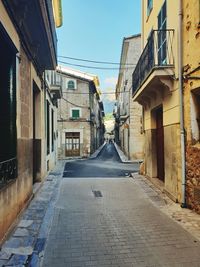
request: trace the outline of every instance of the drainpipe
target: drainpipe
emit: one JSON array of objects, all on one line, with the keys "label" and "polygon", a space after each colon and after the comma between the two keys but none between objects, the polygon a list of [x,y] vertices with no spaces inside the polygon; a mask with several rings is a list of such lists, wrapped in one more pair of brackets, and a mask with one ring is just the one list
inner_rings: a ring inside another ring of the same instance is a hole
[{"label": "drainpipe", "polygon": [[184,122],[184,118],[183,111],[184,113],[183,104],[183,85],[182,66],[183,64],[182,59],[183,55],[182,38],[182,15],[183,17],[182,8],[182,0],[179,0],[179,11],[178,15],[179,19],[178,34],[178,44],[179,48],[178,55],[178,59],[179,67],[178,65],[179,73],[179,88],[180,108],[180,135],[181,147],[181,165],[182,185],[182,193],[181,206],[182,208],[186,208],[186,199],[185,195],[186,187],[186,176],[185,167],[186,163],[185,154],[185,139]]}]

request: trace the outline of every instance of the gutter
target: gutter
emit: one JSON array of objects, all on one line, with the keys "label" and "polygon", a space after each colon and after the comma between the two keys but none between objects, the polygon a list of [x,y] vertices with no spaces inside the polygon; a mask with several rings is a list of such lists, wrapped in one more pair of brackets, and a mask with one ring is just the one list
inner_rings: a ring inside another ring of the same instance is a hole
[{"label": "gutter", "polygon": [[182,42],[183,38],[182,33],[182,19],[183,15],[182,10],[182,0],[179,0],[179,10],[178,15],[179,19],[178,30],[178,42],[179,46],[178,57],[178,63],[179,83],[179,89],[180,109],[180,132],[181,152],[181,164],[182,188],[182,193],[181,206],[182,208],[186,208],[186,170],[185,172],[186,167],[185,148],[185,138],[184,121],[184,117],[183,98],[183,67],[182,69],[183,64],[182,59],[183,61],[183,47]]}]

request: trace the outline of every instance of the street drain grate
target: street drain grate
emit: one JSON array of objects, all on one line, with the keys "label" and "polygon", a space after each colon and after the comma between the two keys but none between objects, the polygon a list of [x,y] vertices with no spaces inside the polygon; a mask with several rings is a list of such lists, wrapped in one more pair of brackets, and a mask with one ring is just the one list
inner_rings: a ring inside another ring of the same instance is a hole
[{"label": "street drain grate", "polygon": [[94,190],[92,191],[95,197],[102,197],[102,195],[101,191],[96,191]]}]

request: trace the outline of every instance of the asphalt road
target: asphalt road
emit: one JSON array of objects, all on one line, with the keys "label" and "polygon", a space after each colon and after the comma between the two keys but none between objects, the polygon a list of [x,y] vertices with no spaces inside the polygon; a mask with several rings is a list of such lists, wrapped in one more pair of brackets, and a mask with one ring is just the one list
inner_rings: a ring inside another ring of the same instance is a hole
[{"label": "asphalt road", "polygon": [[81,177],[85,178],[106,177],[120,177],[129,176],[131,172],[138,172],[139,167],[138,163],[129,164],[125,163],[122,163],[116,150],[113,144],[106,144],[96,159],[88,159],[71,161],[66,163],[63,175],[64,178],[71,177]]}]

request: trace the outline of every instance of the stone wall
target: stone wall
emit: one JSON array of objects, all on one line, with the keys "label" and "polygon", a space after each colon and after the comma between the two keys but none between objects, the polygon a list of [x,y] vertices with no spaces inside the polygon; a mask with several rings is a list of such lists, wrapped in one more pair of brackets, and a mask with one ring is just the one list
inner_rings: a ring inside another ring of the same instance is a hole
[{"label": "stone wall", "polygon": [[[195,211],[200,214],[200,129],[197,122],[199,104],[195,102],[196,96],[200,94],[200,80],[196,79],[191,79],[192,76],[196,77],[200,77],[199,62],[200,32],[200,17],[199,13],[200,7],[200,2],[197,0],[192,1],[188,0],[184,0],[183,3],[183,46],[184,52],[183,54],[184,76],[188,76],[188,78],[184,80],[184,124],[186,135],[186,198],[187,206]],[[187,75],[191,72],[193,72],[191,75]]]},{"label": "stone wall", "polygon": [[198,190],[200,193],[200,148],[196,147],[193,147],[188,144],[186,150],[186,175],[187,179],[186,184],[186,190],[187,204],[189,208],[193,209],[198,213],[200,214],[200,195],[195,197],[195,190]]},{"label": "stone wall", "polygon": [[17,149],[18,171],[18,176],[16,180],[5,186],[1,189],[0,194],[0,240],[2,240],[5,234],[9,229],[22,209],[24,208],[30,198],[32,194],[32,140],[30,137],[30,128],[31,100],[31,83],[30,66],[30,62],[27,57],[22,47],[20,53],[21,57],[21,61],[19,67],[18,79],[19,85],[17,89],[19,90],[17,100],[17,120],[20,120],[21,128],[18,124],[17,131]]}]

